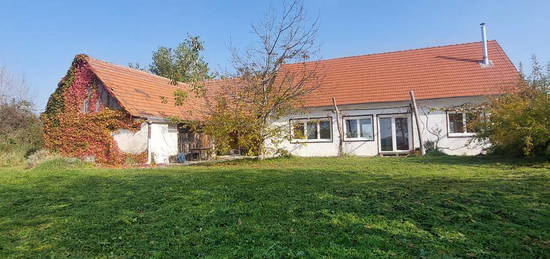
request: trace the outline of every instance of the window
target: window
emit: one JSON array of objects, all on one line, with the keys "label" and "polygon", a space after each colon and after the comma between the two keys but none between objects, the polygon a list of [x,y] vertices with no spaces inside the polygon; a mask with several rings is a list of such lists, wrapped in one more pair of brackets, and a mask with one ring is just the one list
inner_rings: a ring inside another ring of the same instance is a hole
[{"label": "window", "polygon": [[317,139],[318,137],[318,122],[312,121],[308,121],[307,124],[307,139]]},{"label": "window", "polygon": [[383,114],[379,115],[378,120],[379,151],[391,153],[400,152],[407,152],[412,149],[411,118],[410,114],[405,114]]},{"label": "window", "polygon": [[304,123],[302,122],[293,122],[292,125],[292,139],[305,139],[305,130]]},{"label": "window", "polygon": [[481,115],[478,113],[474,113],[452,112],[447,112],[448,122],[448,130],[449,136],[470,136],[474,134],[478,131],[475,127],[472,122],[476,121]]},{"label": "window", "polygon": [[323,118],[319,119],[290,120],[291,128],[291,132],[292,140],[311,141],[327,141],[331,140],[331,127],[330,118]]},{"label": "window", "polygon": [[320,121],[319,124],[320,132],[319,130],[320,139],[331,139],[331,125],[330,121],[326,120],[322,121]]},{"label": "window", "polygon": [[88,113],[89,111],[89,98],[85,98],[87,99],[84,99],[81,109],[81,112],[84,113]]},{"label": "window", "polygon": [[373,127],[373,123],[372,116],[344,117],[345,140],[374,140]]},{"label": "window", "polygon": [[465,133],[464,121],[463,117],[463,113],[450,113],[448,114],[449,124],[449,133]]}]

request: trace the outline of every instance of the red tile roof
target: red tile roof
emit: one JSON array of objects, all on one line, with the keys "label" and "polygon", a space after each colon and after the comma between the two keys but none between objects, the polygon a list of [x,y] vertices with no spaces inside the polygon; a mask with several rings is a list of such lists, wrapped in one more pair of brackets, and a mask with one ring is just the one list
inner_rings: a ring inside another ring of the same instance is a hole
[{"label": "red tile roof", "polygon": [[[85,58],[93,71],[107,88],[120,103],[123,108],[133,116],[142,117],[164,118],[169,117],[177,117],[182,119],[195,120],[201,119],[204,114],[204,107],[205,103],[203,98],[197,98],[192,92],[190,87],[186,84],[179,83],[175,85],[170,84],[170,80],[150,73],[106,62],[89,57]],[[183,90],[188,93],[188,99],[184,102],[182,106],[176,106],[174,102],[174,92],[179,89]],[[162,102],[165,97],[166,103]]]},{"label": "red tile roof", "polygon": [[[339,105],[365,103],[398,101],[409,100],[409,91],[414,89],[417,99],[423,99],[500,94],[515,87],[519,78],[519,73],[496,41],[488,41],[488,48],[492,66],[482,67],[480,63],[482,56],[482,47],[480,42],[426,48],[324,60],[316,62],[319,68],[319,88],[304,98],[306,106],[311,107],[332,105],[332,97],[335,97]],[[190,90],[189,85],[180,83],[176,86],[170,84],[170,80],[150,73],[113,64],[87,57],[88,63],[99,78],[131,115],[142,117],[177,117],[190,120],[200,120],[205,115],[206,105],[204,98],[197,98]],[[223,86],[236,82],[232,79],[206,81],[206,86],[214,95]],[[182,106],[174,105],[173,92],[178,89],[182,89],[189,93],[189,97]],[[297,68],[299,64],[286,65],[287,69]],[[161,102],[164,96],[168,102]]]},{"label": "red tile roof", "polygon": [[401,51],[324,60],[318,62],[319,72],[319,88],[314,92],[305,98],[305,104],[310,107],[332,105],[332,97],[336,98],[338,104],[351,104],[410,100],[409,91],[414,89],[417,99],[429,99],[451,97],[489,95],[500,94],[515,87],[519,78],[519,73],[496,41],[488,41],[489,58],[493,65],[489,67],[482,67],[480,63],[482,56],[482,43],[478,42]]}]

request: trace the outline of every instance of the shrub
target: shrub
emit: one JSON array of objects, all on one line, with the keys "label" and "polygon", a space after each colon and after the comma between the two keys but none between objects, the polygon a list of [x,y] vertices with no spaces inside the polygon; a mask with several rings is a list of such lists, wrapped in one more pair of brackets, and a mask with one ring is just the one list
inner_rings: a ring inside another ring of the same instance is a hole
[{"label": "shrub", "polygon": [[288,150],[280,148],[278,148],[274,153],[274,157],[287,158],[292,158],[293,156]]},{"label": "shrub", "polygon": [[544,75],[534,59],[533,75],[525,79],[523,77],[516,92],[511,93],[493,98],[486,105],[487,119],[480,119],[473,124],[479,129],[478,139],[490,141],[491,145],[490,150],[495,153],[516,155],[523,156],[548,156],[550,148],[550,74]]},{"label": "shrub", "polygon": [[54,170],[67,169],[88,168],[93,167],[93,164],[84,162],[77,158],[54,157],[40,162],[31,170],[40,170],[47,171]]},{"label": "shrub", "polygon": [[10,101],[0,100],[0,132],[0,166],[6,166],[23,164],[27,156],[42,147],[42,128],[39,118],[32,112],[32,103],[24,100],[19,100],[13,99]]},{"label": "shrub", "polygon": [[440,133],[436,133],[438,137],[436,140],[428,140],[424,142],[424,146],[426,154],[426,155],[431,156],[444,156],[448,155],[446,154],[439,148],[439,144],[438,144],[440,140]]},{"label": "shrub", "polygon": [[28,156],[27,161],[27,166],[28,168],[32,168],[41,163],[49,159],[52,159],[58,157],[47,150],[39,150],[35,152]]}]

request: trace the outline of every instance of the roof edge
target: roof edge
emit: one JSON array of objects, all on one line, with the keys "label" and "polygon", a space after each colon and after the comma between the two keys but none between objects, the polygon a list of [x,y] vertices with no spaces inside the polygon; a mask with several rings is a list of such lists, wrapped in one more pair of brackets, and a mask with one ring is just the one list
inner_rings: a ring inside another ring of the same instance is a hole
[{"label": "roof edge", "polygon": [[[458,98],[480,97],[496,96],[500,94],[480,94],[479,95],[475,95],[453,96],[444,97],[428,98],[416,98],[417,101],[422,100],[422,101],[429,100],[451,99]],[[383,104],[401,102],[406,102],[411,100],[408,97],[407,99],[395,100],[390,101],[370,102],[347,103],[343,104],[338,104],[338,106],[350,105],[371,104]],[[333,107],[333,105],[322,105],[320,106],[305,106],[302,108],[318,108],[329,107]]]},{"label": "roof edge", "polygon": [[[478,43],[481,43],[481,41],[473,41],[475,42],[458,43],[454,44],[442,45],[425,47],[400,50],[382,52],[366,54],[355,55],[342,57],[331,58],[325,59],[321,59],[314,61],[313,61],[290,63],[290,65],[295,64],[312,63],[317,62],[328,61],[344,59],[353,58],[363,57],[367,56],[380,55],[391,54],[405,52],[431,49],[448,47],[466,45]],[[488,42],[493,42],[500,46],[497,40],[488,40]]]},{"label": "roof edge", "polygon": [[[76,56],[84,56],[87,60],[90,59],[101,63],[105,63],[108,65],[117,67],[123,69],[144,74],[148,76],[151,76],[159,78],[165,80],[172,81],[171,79],[161,76],[145,71],[114,63],[94,58],[86,54],[79,54]],[[178,87],[180,85],[187,87],[189,86],[189,84],[182,82],[177,82],[177,85],[169,84],[174,87]]]},{"label": "roof edge", "polygon": [[88,55],[84,54],[79,54],[75,56],[75,60],[78,57],[82,57],[84,62],[86,62],[96,78],[99,80],[102,86],[117,102],[120,107],[125,111],[132,116],[136,117],[137,115],[132,113],[127,107],[114,93],[108,86],[101,78],[98,74],[96,70],[94,68],[89,62],[88,58],[90,58]]}]

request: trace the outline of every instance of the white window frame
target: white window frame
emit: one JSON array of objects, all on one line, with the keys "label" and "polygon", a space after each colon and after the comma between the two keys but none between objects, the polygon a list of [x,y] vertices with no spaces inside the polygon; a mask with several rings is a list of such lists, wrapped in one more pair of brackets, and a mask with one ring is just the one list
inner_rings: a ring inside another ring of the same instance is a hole
[{"label": "white window frame", "polygon": [[[380,154],[386,154],[405,153],[409,152],[414,149],[414,138],[413,127],[411,118],[410,114],[406,114],[380,114],[377,116],[378,144],[378,150]],[[409,149],[407,150],[403,150],[397,149],[397,138],[395,122],[395,118],[407,118],[408,139]],[[383,151],[381,146],[382,142],[381,140],[380,123],[380,118],[391,118],[392,144],[392,151]]]},{"label": "white window frame", "polygon": [[[468,137],[475,136],[477,132],[468,132],[466,120],[467,120],[467,113],[463,112],[451,111],[447,111],[446,115],[447,125],[447,132],[449,137]],[[450,114],[462,114],[462,120],[464,131],[465,132],[453,133],[451,131]]]},{"label": "white window frame", "polygon": [[[375,134],[374,129],[374,116],[372,115],[358,115],[356,116],[345,116],[342,118],[342,122],[344,134],[344,141],[374,141]],[[362,119],[367,119],[367,118],[371,120],[371,128],[372,134],[371,138],[361,137],[360,136],[360,127],[359,120]],[[351,138],[347,137],[347,127],[346,120],[356,120],[356,131],[358,136],[356,137]]]},{"label": "white window frame", "polygon": [[[332,118],[328,117],[323,117],[321,118],[298,119],[291,119],[289,120],[290,130],[290,136],[291,142],[331,142],[333,141]],[[307,138],[308,134],[307,123],[312,121],[316,121],[317,131],[317,138],[315,139],[309,139]],[[327,139],[321,139],[320,136],[321,133],[320,128],[320,122],[322,121],[328,121],[329,123],[330,137]],[[305,138],[303,139],[295,139],[294,136],[294,124],[297,123],[302,123],[304,128],[304,134]]]}]

